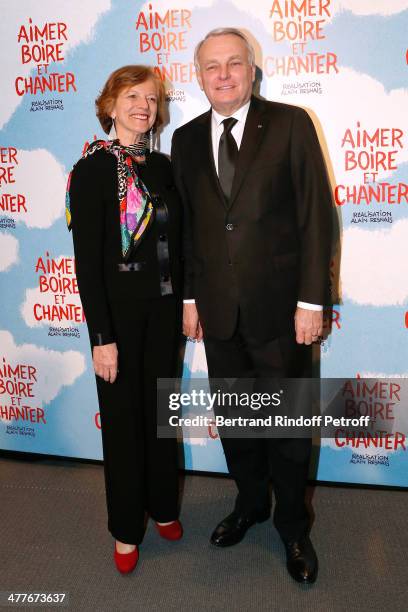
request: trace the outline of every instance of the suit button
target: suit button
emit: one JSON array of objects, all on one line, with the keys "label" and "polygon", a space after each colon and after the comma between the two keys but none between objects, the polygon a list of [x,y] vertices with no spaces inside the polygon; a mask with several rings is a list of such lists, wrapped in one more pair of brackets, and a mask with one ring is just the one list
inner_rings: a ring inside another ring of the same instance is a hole
[{"label": "suit button", "polygon": [[159,237],[159,239],[162,243],[163,242],[167,241],[167,235],[163,234],[162,233]]},{"label": "suit button", "polygon": [[234,225],[230,223],[226,225],[226,229],[229,231],[232,231],[234,229]]}]

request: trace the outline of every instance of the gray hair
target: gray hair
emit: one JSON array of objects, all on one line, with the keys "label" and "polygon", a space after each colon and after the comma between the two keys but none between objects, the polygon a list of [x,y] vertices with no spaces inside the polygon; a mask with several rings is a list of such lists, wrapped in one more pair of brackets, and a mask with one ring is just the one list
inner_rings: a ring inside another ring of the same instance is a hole
[{"label": "gray hair", "polygon": [[239,30],[235,28],[220,28],[214,29],[207,33],[207,35],[196,45],[194,53],[194,64],[197,72],[200,70],[198,60],[198,56],[201,48],[204,43],[211,37],[226,35],[234,35],[238,37],[243,40],[247,48],[248,54],[248,62],[251,66],[255,66],[255,54],[254,49],[252,45],[249,41],[247,37]]}]

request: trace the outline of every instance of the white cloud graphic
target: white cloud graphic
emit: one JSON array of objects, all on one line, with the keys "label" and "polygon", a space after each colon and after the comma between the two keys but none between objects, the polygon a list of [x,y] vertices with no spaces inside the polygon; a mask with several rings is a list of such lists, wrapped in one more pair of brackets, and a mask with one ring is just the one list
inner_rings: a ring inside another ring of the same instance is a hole
[{"label": "white cloud graphic", "polygon": [[206,360],[205,347],[203,342],[196,343],[191,343],[192,347],[192,356],[190,368],[193,377],[194,377],[194,373],[199,372],[207,372],[207,364]]},{"label": "white cloud graphic", "polygon": [[[397,165],[408,161],[407,135],[408,131],[408,89],[395,89],[388,92],[380,82],[368,75],[359,73],[352,69],[339,66],[340,72],[335,75],[314,75],[306,80],[320,81],[324,94],[320,94],[281,95],[283,77],[269,78],[267,85],[267,98],[314,109],[310,116],[317,116],[316,126],[324,152],[326,152],[326,142],[332,167],[335,168],[335,178],[337,184],[351,185],[364,183],[364,169],[345,170],[345,150],[351,148],[347,145],[341,146],[346,130],[351,129],[354,138],[359,121],[361,130],[365,128],[371,135],[379,128],[396,128],[403,131],[402,148],[396,146],[397,153],[396,158]],[[389,177],[394,171],[379,168],[377,182]],[[305,76],[299,75],[299,81],[305,80]],[[395,147],[380,149],[388,151]]]},{"label": "white cloud graphic", "polygon": [[408,220],[405,219],[394,223],[390,229],[369,231],[354,227],[346,229],[343,234],[341,269],[340,271],[343,296],[347,299],[361,305],[385,306],[396,305],[402,305],[408,298]]},{"label": "white cloud graphic", "polygon": [[9,234],[5,233],[0,233],[0,272],[6,271],[18,262],[19,243],[17,239],[13,236]]},{"label": "white cloud graphic", "polygon": [[[151,12],[165,13],[169,8],[169,4],[168,0],[156,0],[154,4],[150,1],[143,3],[138,11],[138,12],[143,12],[147,18]],[[214,4],[214,0],[194,0],[194,2],[191,0],[179,0],[177,3],[177,8],[178,10],[182,9],[186,10],[193,11],[198,8],[209,7]],[[232,0],[233,3],[236,4],[236,0]],[[148,7],[152,7],[153,11],[152,9]]]},{"label": "white cloud graphic", "polygon": [[[355,390],[358,382],[362,385],[365,379],[376,379],[380,383],[385,383],[381,390],[374,391],[373,384],[369,385],[372,394],[369,400],[363,391],[359,391],[360,396],[355,398],[355,412],[340,415],[346,418],[354,418],[369,415],[373,421],[373,425],[368,428],[351,426],[347,428],[357,437],[359,432],[366,433],[376,434],[381,437],[380,431],[396,435],[396,441],[401,440],[401,434],[408,437],[408,414],[406,410],[408,390],[408,386],[402,381],[408,377],[408,372],[401,374],[367,371],[358,371],[359,378],[352,379]],[[374,443],[370,443],[366,448],[363,440],[354,447],[350,444],[343,444],[344,438],[339,437],[339,444],[332,438],[322,438],[320,442],[322,447],[329,447],[334,450],[341,451],[347,449],[352,452],[362,455],[392,454],[395,450],[401,450],[401,446],[389,449],[380,445],[376,447]],[[344,431],[345,427],[338,428]],[[361,468],[365,468],[362,463]]]},{"label": "white cloud graphic", "polygon": [[[207,370],[207,366],[204,343],[187,342],[184,360],[191,373],[191,378],[199,378],[204,380],[203,376],[206,377]],[[184,424],[182,427],[184,443],[194,446],[206,446],[210,440],[207,427],[201,427],[189,426]],[[182,410],[182,418],[192,418],[196,417],[201,413],[196,409],[190,411],[187,407]],[[203,410],[202,414],[209,419],[214,419],[214,414],[212,410]],[[190,392],[190,388],[189,380],[185,379],[182,391],[186,393]],[[210,393],[209,383],[205,381],[204,385],[199,385],[199,388],[208,393]],[[191,388],[197,388],[192,383]],[[203,437],[196,437],[198,433]],[[215,430],[215,426],[212,428]]]},{"label": "white cloud graphic", "polygon": [[[50,321],[46,319],[39,321],[35,318],[34,309],[36,304],[54,306],[56,304],[53,292],[49,291],[45,292],[41,292],[39,284],[36,288],[26,288],[25,299],[21,307],[21,313],[26,325],[32,328],[53,325],[67,327],[79,324],[71,321],[63,321],[59,322],[58,320]],[[71,304],[77,307],[81,308],[81,303],[79,294],[71,294],[67,293],[64,304],[59,300],[58,306],[64,307],[64,305]],[[65,257],[72,258],[71,256],[61,255],[54,258],[57,264]],[[39,271],[38,278],[44,273]],[[46,275],[48,279],[51,275]],[[43,312],[39,308],[39,313]]]},{"label": "white cloud graphic", "polygon": [[[204,447],[208,445],[209,439],[207,430],[201,427],[199,428],[182,424],[182,431],[183,443],[192,446],[200,446]],[[183,418],[192,418],[197,416],[197,414],[191,413],[183,413]],[[201,433],[204,437],[195,437],[196,433]]]},{"label": "white cloud graphic", "polygon": [[[172,136],[175,128],[185,124],[194,118],[200,115],[209,109],[209,104],[204,94],[202,92],[201,97],[197,84],[197,96],[192,96],[184,89],[185,101],[181,102],[176,100],[171,102],[169,110],[170,115],[173,119],[173,123],[169,124],[164,128],[160,141],[160,146],[156,147],[161,151],[170,154]],[[177,126],[173,124],[177,113]],[[181,118],[178,114],[181,113]]]},{"label": "white cloud graphic", "polygon": [[[177,104],[178,110],[182,112],[183,115],[181,120],[179,121],[179,125],[186,123],[205,112],[209,109],[209,103],[203,92],[198,89],[198,83],[197,86],[197,96],[192,95],[186,91],[185,92],[186,100],[183,102],[173,102],[173,104]],[[171,133],[174,129],[174,127],[171,127]]]},{"label": "white cloud graphic", "polygon": [[398,13],[408,8],[408,4],[407,0],[339,0],[338,5],[339,10],[343,9],[348,10],[358,15],[371,15],[375,14],[384,15],[390,15]]},{"label": "white cloud graphic", "polygon": [[398,374],[392,373],[393,374],[386,373],[388,374],[377,372],[361,371],[363,372],[359,372],[360,377],[363,378],[384,379],[382,378],[391,379],[408,378],[408,372],[402,374]]},{"label": "white cloud graphic", "polygon": [[63,42],[63,55],[65,59],[68,51],[81,43],[92,39],[95,25],[99,19],[111,6],[111,0],[86,0],[86,2],[68,2],[64,0],[24,0],[24,2],[17,2],[2,11],[2,17],[0,21],[0,36],[2,56],[8,60],[2,63],[2,102],[0,108],[0,130],[10,118],[17,107],[24,98],[17,95],[15,88],[15,80],[17,76],[28,77],[33,67],[32,63],[22,64],[20,45],[17,40],[19,30],[22,25],[29,27],[29,17],[33,24],[41,27],[46,23],[64,22],[68,28],[67,32],[68,40]]},{"label": "white cloud graphic", "polygon": [[24,206],[20,206],[19,212],[7,212],[7,215],[13,217],[16,222],[24,222],[29,228],[48,228],[64,213],[66,181],[67,177],[62,166],[51,153],[44,149],[28,151],[18,149],[16,157],[18,163],[14,165],[13,174],[15,182],[2,186],[3,191],[14,196],[19,194],[25,198]]},{"label": "white cloud graphic", "polygon": [[[35,401],[36,405],[46,404],[54,400],[64,386],[70,386],[85,370],[85,358],[80,352],[71,350],[62,352],[51,350],[32,344],[16,345],[12,334],[5,330],[0,330],[0,367],[4,368],[5,362],[15,368],[18,363],[35,367],[35,379],[33,387],[34,398],[30,398],[31,403]],[[10,403],[10,396],[2,395],[0,400]]]},{"label": "white cloud graphic", "polygon": [[[202,425],[188,425],[184,423],[181,427],[184,443],[193,446],[207,446],[216,440],[219,442],[218,438],[210,437],[210,434],[208,426]],[[196,409],[190,410],[188,408],[184,408],[180,417],[184,419],[193,419],[203,415],[208,421],[206,422],[211,422],[211,435],[213,436],[219,434],[215,422],[215,416],[213,410],[205,410],[201,411]]]}]

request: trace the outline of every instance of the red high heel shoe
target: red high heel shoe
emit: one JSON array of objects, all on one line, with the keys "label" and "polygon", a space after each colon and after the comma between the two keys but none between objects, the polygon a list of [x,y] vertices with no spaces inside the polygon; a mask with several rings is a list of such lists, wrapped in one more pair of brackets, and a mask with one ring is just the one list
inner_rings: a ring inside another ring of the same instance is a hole
[{"label": "red high heel shoe", "polygon": [[173,541],[181,539],[183,533],[183,529],[181,524],[179,520],[175,520],[167,525],[159,525],[156,521],[156,527],[161,537],[165,538],[165,539]]},{"label": "red high heel shoe", "polygon": [[114,556],[114,560],[117,568],[120,573],[125,574],[132,572],[135,568],[137,564],[139,556],[137,545],[135,550],[129,553],[118,553],[116,546],[116,541],[115,543]]}]

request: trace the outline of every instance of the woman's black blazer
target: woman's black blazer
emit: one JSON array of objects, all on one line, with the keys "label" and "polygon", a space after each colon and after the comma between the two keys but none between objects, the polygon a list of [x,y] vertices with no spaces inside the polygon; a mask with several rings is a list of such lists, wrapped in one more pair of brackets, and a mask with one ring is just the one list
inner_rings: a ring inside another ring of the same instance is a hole
[{"label": "woman's black blazer", "polygon": [[167,225],[159,227],[157,217],[146,231],[140,243],[125,264],[122,254],[119,215],[117,164],[115,156],[101,149],[76,164],[71,177],[70,194],[73,239],[76,262],[76,273],[80,295],[86,318],[92,344],[104,344],[115,341],[115,337],[110,304],[117,302],[130,309],[134,300],[160,298],[162,294],[163,267],[159,264],[158,243],[167,243],[170,267],[167,274],[170,278],[173,294],[181,297],[181,237],[181,207],[174,181],[170,162],[164,155],[156,152],[147,153],[146,165],[138,165],[139,176],[152,195],[160,195],[168,214]]}]

